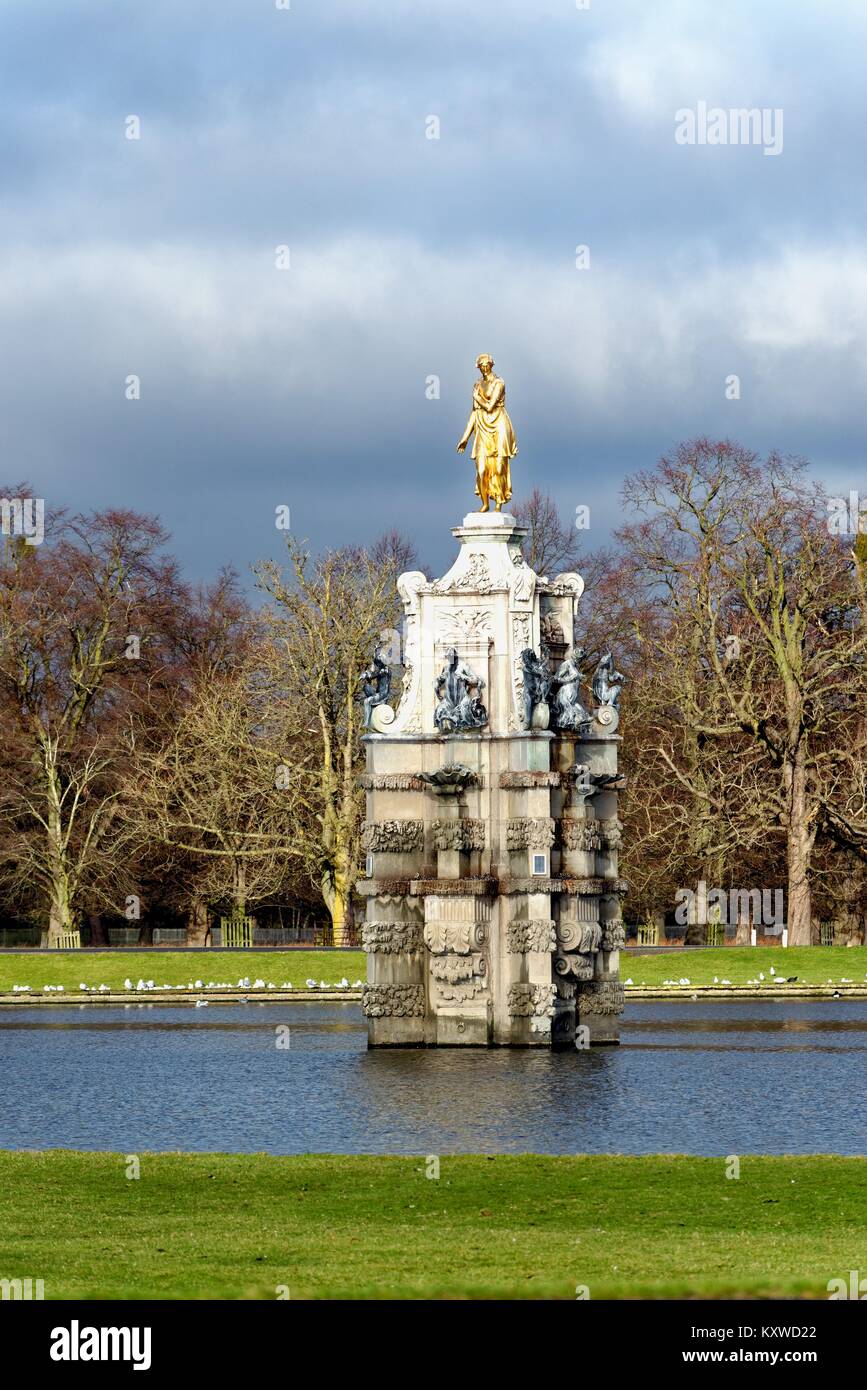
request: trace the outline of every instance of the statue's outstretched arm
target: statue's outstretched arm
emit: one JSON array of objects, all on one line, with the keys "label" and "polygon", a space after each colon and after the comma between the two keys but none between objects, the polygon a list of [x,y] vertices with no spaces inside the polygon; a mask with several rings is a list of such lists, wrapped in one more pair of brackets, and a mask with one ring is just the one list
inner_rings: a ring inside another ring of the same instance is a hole
[{"label": "statue's outstretched arm", "polygon": [[473,409],[470,414],[465,430],[457,446],[458,451],[462,451],[466,446],[475,428],[475,410]]}]

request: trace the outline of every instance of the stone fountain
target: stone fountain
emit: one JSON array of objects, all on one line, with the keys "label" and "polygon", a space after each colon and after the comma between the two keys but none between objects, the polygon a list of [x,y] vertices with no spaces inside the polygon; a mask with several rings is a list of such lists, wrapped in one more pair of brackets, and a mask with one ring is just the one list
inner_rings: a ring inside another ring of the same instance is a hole
[{"label": "stone fountain", "polygon": [[581,648],[574,645],[576,611],[585,584],[576,572],[540,577],[525,562],[521,548],[526,531],[505,511],[470,513],[453,533],[461,548],[449,572],[433,582],[415,570],[397,581],[405,612],[403,686],[397,709],[386,703],[390,682],[384,679],[370,700],[364,776],[366,875],[357,886],[366,903],[363,943],[368,963],[364,1002],[371,1046],[579,1046],[618,1042],[624,991],[619,980],[619,951],[625,940],[620,907],[626,887],[617,870],[622,827],[618,817],[619,677],[607,652],[598,663],[585,706]]}]

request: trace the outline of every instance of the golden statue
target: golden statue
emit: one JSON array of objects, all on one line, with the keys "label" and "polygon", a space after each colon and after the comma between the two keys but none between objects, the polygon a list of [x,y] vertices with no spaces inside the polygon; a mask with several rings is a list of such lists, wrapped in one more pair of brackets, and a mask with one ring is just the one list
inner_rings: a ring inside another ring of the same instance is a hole
[{"label": "golden statue", "polygon": [[511,499],[510,461],[518,452],[513,426],[505,407],[505,382],[494,374],[494,361],[488,354],[481,354],[475,363],[481,374],[481,380],[475,383],[473,390],[473,406],[463,436],[457,446],[458,453],[464,452],[471,435],[475,435],[472,452],[477,471],[476,492],[482,503],[479,511],[489,511],[489,503],[493,499],[497,511]]}]

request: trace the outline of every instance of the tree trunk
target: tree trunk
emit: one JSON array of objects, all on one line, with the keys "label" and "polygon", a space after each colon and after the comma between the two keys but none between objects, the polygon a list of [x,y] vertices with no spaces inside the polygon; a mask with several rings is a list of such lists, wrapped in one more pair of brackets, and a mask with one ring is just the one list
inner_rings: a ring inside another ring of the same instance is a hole
[{"label": "tree trunk", "polygon": [[738,905],[738,915],[736,929],[735,944],[738,946],[751,946],[751,926],[749,908],[745,911],[739,900]]},{"label": "tree trunk", "polygon": [[48,944],[53,944],[61,934],[74,929],[70,898],[70,886],[63,837],[63,828],[61,811],[62,792],[55,762],[56,751],[53,747],[44,745],[42,754],[45,774],[48,805],[47,822],[47,858],[51,884],[50,888]]},{"label": "tree trunk", "polygon": [[49,913],[48,944],[52,944],[58,939],[60,935],[73,929],[73,922],[67,894],[67,886],[65,876],[60,872],[52,884],[52,892]]},{"label": "tree trunk", "polygon": [[807,864],[797,835],[790,835],[788,846],[788,942],[790,946],[804,946],[812,944],[811,888],[807,874]]},{"label": "tree trunk", "polygon": [[100,914],[88,914],[88,922],[90,929],[90,945],[94,947],[98,946],[104,947],[109,945],[108,933],[103,916]]},{"label": "tree trunk", "polygon": [[203,947],[209,944],[209,927],[207,906],[204,902],[198,901],[193,904],[187,915],[186,932],[186,946],[191,947]]},{"label": "tree trunk", "polygon": [[812,905],[810,871],[813,838],[808,825],[808,806],[806,788],[806,771],[803,753],[799,750],[789,773],[790,805],[787,839],[788,902],[787,907],[788,942],[790,946],[806,946],[812,944]]},{"label": "tree trunk", "polygon": [[245,865],[243,860],[235,861],[233,875],[233,894],[232,915],[237,918],[243,918],[246,914],[246,908],[247,894]]},{"label": "tree trunk", "polygon": [[347,921],[347,909],[349,893],[348,879],[346,873],[334,868],[323,886],[323,897],[331,918],[333,946],[344,946],[348,944]]},{"label": "tree trunk", "polygon": [[689,946],[698,946],[705,945],[707,941],[708,909],[707,897],[710,884],[712,888],[720,880],[715,876],[713,865],[707,865],[703,871],[705,877],[700,878],[695,896],[691,903],[688,911],[684,945]]}]

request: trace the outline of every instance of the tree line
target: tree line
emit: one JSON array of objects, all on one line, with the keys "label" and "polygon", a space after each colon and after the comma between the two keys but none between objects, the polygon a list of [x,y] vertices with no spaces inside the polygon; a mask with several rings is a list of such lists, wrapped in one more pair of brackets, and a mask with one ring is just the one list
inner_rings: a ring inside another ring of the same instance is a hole
[{"label": "tree line", "polygon": [[[212,919],[301,904],[329,919],[336,941],[345,940],[355,909],[353,886],[361,871],[363,733],[358,681],[382,633],[401,629],[396,577],[419,565],[412,540],[392,532],[373,544],[315,553],[289,535],[284,558],[255,566],[256,598],[248,601],[231,569],[198,587],[183,580],[157,519],[111,508],[86,515],[48,513],[42,545],[5,535],[0,573],[0,889],[5,917],[39,925],[49,939],[89,921],[97,940],[111,917],[137,924],[143,941],[158,922],[183,922],[190,944],[204,943]],[[536,491],[513,510],[526,527],[525,558],[539,574],[577,567],[587,580],[576,633],[588,669],[612,645],[627,680],[623,701],[624,835],[622,870],[630,883],[626,918],[648,922],[670,916],[679,889],[696,885],[784,890],[790,943],[815,941],[820,919],[862,935],[867,907],[867,536],[830,527],[831,503],[800,462],[773,455],[762,460],[730,440],[686,442],[623,487],[624,522],[609,548],[589,550],[552,500]],[[5,496],[32,495],[22,484]]]}]

